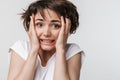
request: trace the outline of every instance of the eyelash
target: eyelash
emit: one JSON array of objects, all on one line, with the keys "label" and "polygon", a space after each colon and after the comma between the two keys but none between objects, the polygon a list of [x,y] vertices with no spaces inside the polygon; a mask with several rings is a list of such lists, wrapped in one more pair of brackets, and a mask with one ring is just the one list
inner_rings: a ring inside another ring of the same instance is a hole
[{"label": "eyelash", "polygon": [[59,29],[61,26],[57,24],[52,24],[52,28]]},{"label": "eyelash", "polygon": [[44,25],[41,23],[36,23],[35,26],[40,28],[41,27]]},{"label": "eyelash", "polygon": [[[58,24],[52,24],[49,26],[55,29],[59,29],[61,26]],[[39,28],[43,27],[45,25],[42,23],[36,23],[35,26]]]}]

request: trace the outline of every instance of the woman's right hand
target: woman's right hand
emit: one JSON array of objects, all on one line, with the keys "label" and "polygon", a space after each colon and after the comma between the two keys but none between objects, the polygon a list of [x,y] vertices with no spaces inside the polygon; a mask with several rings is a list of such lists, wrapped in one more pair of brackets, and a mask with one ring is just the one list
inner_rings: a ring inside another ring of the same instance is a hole
[{"label": "woman's right hand", "polygon": [[30,22],[28,34],[30,42],[30,51],[33,52],[38,53],[40,46],[40,44],[35,30],[35,17],[33,13],[31,17],[30,15]]}]

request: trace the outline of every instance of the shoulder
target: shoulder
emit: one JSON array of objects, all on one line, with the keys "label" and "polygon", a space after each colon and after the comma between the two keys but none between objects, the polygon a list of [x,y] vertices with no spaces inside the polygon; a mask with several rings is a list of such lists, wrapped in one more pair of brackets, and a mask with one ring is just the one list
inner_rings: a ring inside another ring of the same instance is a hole
[{"label": "shoulder", "polygon": [[67,51],[66,56],[67,60],[68,59],[77,54],[81,52],[82,50],[78,44],[72,43],[68,43],[66,46],[66,53]]},{"label": "shoulder", "polygon": [[10,53],[12,49],[14,51],[24,59],[26,59],[28,54],[29,46],[29,42],[25,40],[20,40],[16,41],[10,48],[9,51]]},{"label": "shoulder", "polygon": [[80,49],[80,46],[78,44],[74,43],[68,43],[67,46],[69,48],[76,49]]}]

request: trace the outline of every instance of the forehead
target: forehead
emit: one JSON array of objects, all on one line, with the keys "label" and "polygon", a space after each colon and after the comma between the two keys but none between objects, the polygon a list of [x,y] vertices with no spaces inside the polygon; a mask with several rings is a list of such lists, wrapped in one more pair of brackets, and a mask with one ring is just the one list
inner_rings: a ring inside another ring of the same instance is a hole
[{"label": "forehead", "polygon": [[45,9],[41,12],[42,11],[37,11],[36,15],[35,13],[35,18],[39,18],[50,19],[60,19],[60,15],[55,12],[55,11],[49,9]]}]

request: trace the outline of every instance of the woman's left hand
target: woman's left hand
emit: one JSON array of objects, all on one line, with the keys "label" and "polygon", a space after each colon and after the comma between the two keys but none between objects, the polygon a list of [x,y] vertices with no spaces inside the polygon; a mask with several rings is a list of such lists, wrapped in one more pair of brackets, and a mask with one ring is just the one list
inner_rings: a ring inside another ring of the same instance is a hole
[{"label": "woman's left hand", "polygon": [[56,44],[56,51],[60,50],[63,49],[61,50],[65,49],[66,43],[67,43],[67,39],[70,32],[71,23],[70,19],[66,18],[64,19],[62,15],[61,20],[61,29],[59,33],[58,38]]}]

